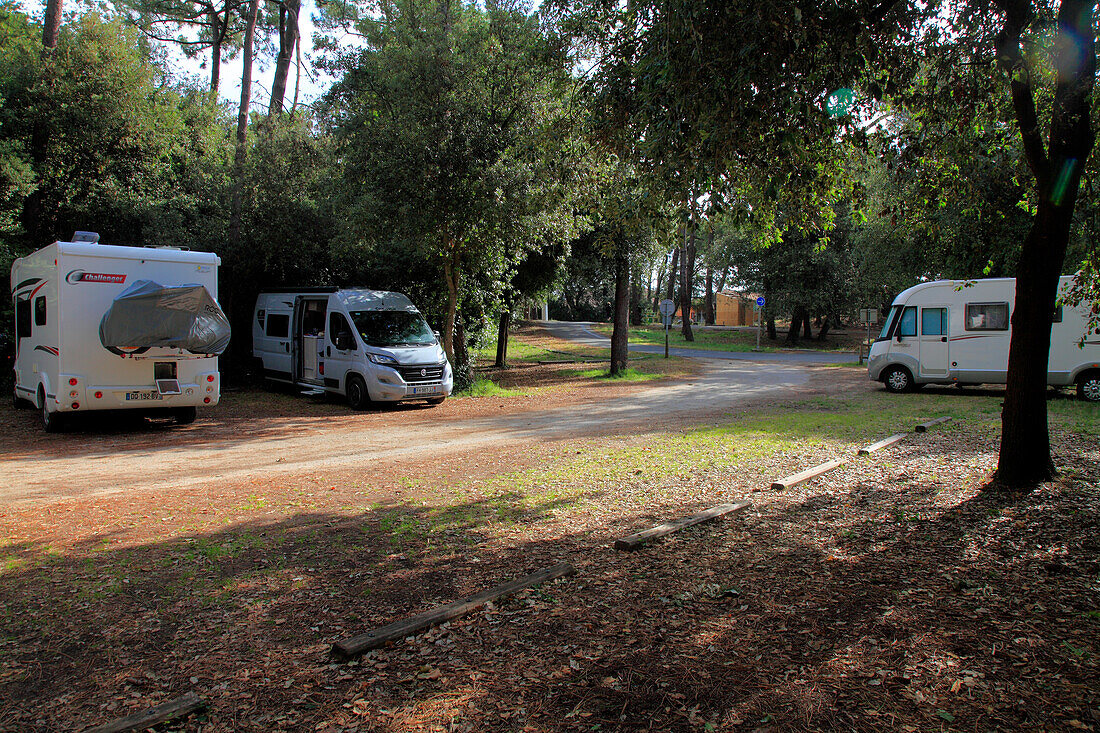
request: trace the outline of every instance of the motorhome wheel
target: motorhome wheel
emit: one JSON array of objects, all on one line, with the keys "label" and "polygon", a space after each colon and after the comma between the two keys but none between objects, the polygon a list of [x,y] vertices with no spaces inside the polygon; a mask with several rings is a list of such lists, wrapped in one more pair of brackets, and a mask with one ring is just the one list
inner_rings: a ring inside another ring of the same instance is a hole
[{"label": "motorhome wheel", "polygon": [[898,366],[894,366],[887,371],[884,377],[884,385],[887,390],[894,393],[902,393],[910,391],[913,387],[913,380],[908,370],[903,367]]},{"label": "motorhome wheel", "polygon": [[1080,399],[1091,402],[1100,402],[1100,372],[1096,371],[1092,371],[1081,375],[1078,379],[1077,386],[1077,394]]},{"label": "motorhome wheel", "polygon": [[362,378],[356,375],[352,375],[347,378],[346,391],[347,401],[350,407],[355,410],[364,410],[369,404],[370,400],[366,385]]},{"label": "motorhome wheel", "polygon": [[64,416],[57,412],[50,412],[47,405],[47,400],[43,391],[39,389],[39,401],[44,431],[48,433],[54,433],[59,432],[63,429]]}]

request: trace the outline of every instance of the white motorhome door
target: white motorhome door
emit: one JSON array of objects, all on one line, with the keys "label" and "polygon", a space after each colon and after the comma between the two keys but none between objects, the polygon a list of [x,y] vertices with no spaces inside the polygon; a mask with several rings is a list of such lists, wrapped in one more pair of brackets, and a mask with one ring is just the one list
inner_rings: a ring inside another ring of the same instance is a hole
[{"label": "white motorhome door", "polygon": [[949,361],[949,308],[945,306],[920,307],[919,366],[920,376],[939,377],[947,376]]},{"label": "white motorhome door", "polygon": [[289,304],[278,301],[269,301],[262,326],[262,335],[261,339],[265,370],[272,377],[289,381],[293,380],[291,345],[291,312]]}]

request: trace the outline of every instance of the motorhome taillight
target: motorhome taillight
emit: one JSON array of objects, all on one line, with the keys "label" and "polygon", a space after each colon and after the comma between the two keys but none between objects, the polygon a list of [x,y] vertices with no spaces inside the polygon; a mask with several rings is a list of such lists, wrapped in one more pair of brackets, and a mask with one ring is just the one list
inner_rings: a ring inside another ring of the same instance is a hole
[{"label": "motorhome taillight", "polygon": [[79,402],[73,402],[71,405],[72,409],[77,410],[80,406]]},{"label": "motorhome taillight", "polygon": [[214,379],[214,375],[208,375],[207,380],[209,382],[213,382],[215,378]]},{"label": "motorhome taillight", "polygon": [[96,391],[94,395],[96,399],[101,399],[103,395],[104,394],[100,391]]},{"label": "motorhome taillight", "polygon": [[76,390],[72,390],[70,393],[70,397],[73,398],[77,397],[78,396],[78,392]]},{"label": "motorhome taillight", "polygon": [[211,398],[209,397],[205,397],[204,399],[204,403],[207,404],[208,404],[211,402]]},{"label": "motorhome taillight", "polygon": [[71,386],[75,386],[78,384],[78,380],[74,377],[73,377],[69,379],[69,383]]}]

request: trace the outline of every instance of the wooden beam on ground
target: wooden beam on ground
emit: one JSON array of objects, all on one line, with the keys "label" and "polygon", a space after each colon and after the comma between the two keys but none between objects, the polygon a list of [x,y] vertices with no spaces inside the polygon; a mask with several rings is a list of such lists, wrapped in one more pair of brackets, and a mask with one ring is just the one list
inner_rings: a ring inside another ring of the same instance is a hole
[{"label": "wooden beam on ground", "polygon": [[845,463],[845,459],[837,459],[813,467],[804,471],[791,475],[772,483],[770,488],[780,490],[790,488],[829,471]]},{"label": "wooden beam on ground", "polygon": [[495,587],[461,601],[451,603],[357,636],[347,640],[334,643],[332,647],[333,654],[344,659],[355,657],[373,649],[415,634],[424,629],[468,614],[497,599],[557,578],[573,575],[576,571],[570,563],[562,563],[515,580]]},{"label": "wooden beam on ground", "polygon": [[205,707],[205,702],[193,693],[188,693],[180,697],[136,714],[121,718],[113,722],[99,726],[85,729],[83,733],[121,733],[125,731],[142,731],[165,722],[186,716]]},{"label": "wooden beam on ground", "polygon": [[908,433],[899,433],[884,439],[865,447],[858,449],[857,455],[867,455],[892,445],[907,437]]},{"label": "wooden beam on ground", "polygon": [[719,505],[685,518],[662,524],[647,530],[616,540],[613,545],[615,550],[629,551],[637,549],[649,541],[697,524],[744,509],[751,506],[751,501],[741,500],[733,503]]},{"label": "wooden beam on ground", "polygon": [[921,433],[926,431],[933,426],[950,421],[951,417],[944,416],[919,424],[915,428],[915,432]]}]

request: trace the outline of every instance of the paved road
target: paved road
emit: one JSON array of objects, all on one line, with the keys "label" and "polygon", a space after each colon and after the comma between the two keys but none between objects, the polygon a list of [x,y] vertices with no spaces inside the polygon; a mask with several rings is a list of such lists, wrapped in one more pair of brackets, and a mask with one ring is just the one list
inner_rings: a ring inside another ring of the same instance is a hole
[{"label": "paved road", "polygon": [[[738,352],[670,347],[669,354],[673,356],[708,359],[794,364],[820,364],[851,363],[858,361],[858,355],[853,352],[830,352],[790,350],[777,352]],[[607,348],[609,344],[609,338],[591,330],[592,322],[574,322],[548,321],[540,324],[556,337],[592,346]],[[631,343],[628,347],[631,352],[664,354],[664,345],[639,344]]]}]

